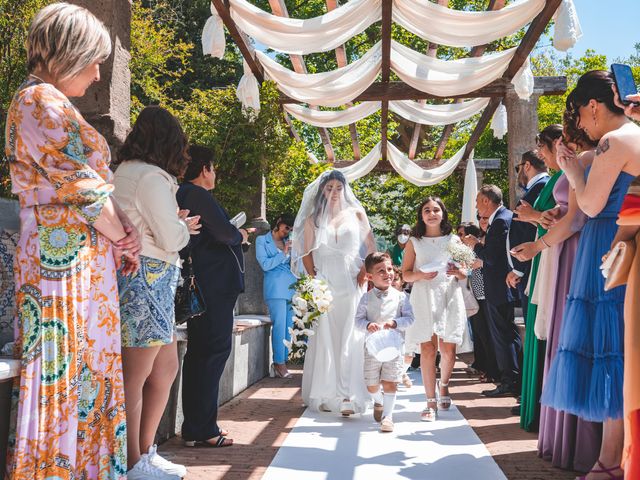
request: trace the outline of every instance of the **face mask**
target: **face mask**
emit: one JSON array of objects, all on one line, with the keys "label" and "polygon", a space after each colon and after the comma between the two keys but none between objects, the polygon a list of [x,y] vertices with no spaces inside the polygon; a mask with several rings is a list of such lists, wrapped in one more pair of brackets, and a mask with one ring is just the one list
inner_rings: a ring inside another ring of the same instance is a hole
[{"label": "face mask", "polygon": [[409,240],[409,235],[405,234],[401,234],[397,236],[397,239],[399,243],[404,244],[408,242]]}]

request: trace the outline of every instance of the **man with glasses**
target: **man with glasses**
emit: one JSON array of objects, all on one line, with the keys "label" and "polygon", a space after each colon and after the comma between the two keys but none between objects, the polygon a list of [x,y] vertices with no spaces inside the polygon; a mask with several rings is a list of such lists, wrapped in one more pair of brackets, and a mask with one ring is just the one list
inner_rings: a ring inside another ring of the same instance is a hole
[{"label": "man with glasses", "polygon": [[[547,168],[542,158],[534,151],[527,151],[522,156],[521,161],[516,167],[519,185],[524,191],[524,195],[515,208],[524,204],[532,207],[549,179]],[[509,286],[517,290],[519,300],[522,306],[524,318],[526,319],[528,300],[525,291],[531,266],[531,261],[521,262],[507,252],[510,271],[507,275],[506,281]],[[513,221],[509,230],[507,247],[509,251],[518,245],[535,240],[536,234],[536,225],[518,219],[517,213],[514,213]]]}]

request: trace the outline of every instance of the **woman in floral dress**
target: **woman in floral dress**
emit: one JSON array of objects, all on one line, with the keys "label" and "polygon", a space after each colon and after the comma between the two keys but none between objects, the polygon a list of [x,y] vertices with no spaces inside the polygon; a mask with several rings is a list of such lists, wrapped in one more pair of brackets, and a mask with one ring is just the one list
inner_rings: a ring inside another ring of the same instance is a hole
[{"label": "woman in floral dress", "polygon": [[16,381],[13,431],[10,440],[7,477],[13,480],[56,479],[126,479],[126,430],[120,346],[120,326],[116,280],[116,267],[124,257],[124,269],[129,272],[137,269],[138,234],[111,199],[109,149],[105,141],[83,118],[67,97],[82,96],[90,84],[99,79],[99,64],[110,55],[111,43],[105,27],[88,10],[64,3],[57,3],[43,9],[36,15],[30,28],[27,46],[31,75],[17,92],[9,109],[6,127],[6,155],[10,163],[12,190],[20,200],[21,233],[15,263],[17,318],[15,332],[15,354],[22,362],[20,377]]}]

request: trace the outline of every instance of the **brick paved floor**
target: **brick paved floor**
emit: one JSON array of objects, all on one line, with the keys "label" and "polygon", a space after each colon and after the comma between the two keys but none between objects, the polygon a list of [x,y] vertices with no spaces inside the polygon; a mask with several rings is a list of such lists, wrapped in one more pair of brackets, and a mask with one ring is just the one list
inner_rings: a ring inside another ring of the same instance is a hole
[{"label": "brick paved floor", "polygon": [[[256,480],[260,479],[286,436],[304,410],[300,394],[301,371],[292,369],[293,379],[266,378],[220,408],[219,421],[221,426],[228,429],[235,441],[235,446],[220,449],[186,448],[178,437],[163,444],[159,449],[167,458],[186,465],[189,473],[186,480]],[[491,386],[466,376],[463,369],[465,365],[459,361],[450,385],[453,400],[485,445],[509,480],[572,480],[576,473],[556,469],[536,456],[536,434],[525,432],[519,428],[518,419],[510,414],[510,408],[516,404],[514,398],[486,399],[479,392]]]}]

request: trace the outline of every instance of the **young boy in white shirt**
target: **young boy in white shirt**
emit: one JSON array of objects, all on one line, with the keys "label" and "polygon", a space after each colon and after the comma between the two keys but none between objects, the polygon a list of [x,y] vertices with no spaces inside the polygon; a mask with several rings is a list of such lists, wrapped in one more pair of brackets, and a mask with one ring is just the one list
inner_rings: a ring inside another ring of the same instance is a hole
[{"label": "young boy in white shirt", "polygon": [[[366,336],[382,329],[393,329],[404,330],[410,326],[414,320],[413,314],[408,295],[392,287],[394,274],[391,258],[387,253],[375,252],[368,255],[364,262],[368,280],[373,283],[374,288],[362,296],[358,306],[355,318],[355,325],[358,330],[366,331]],[[390,361],[380,362],[369,352],[365,345],[364,373],[366,385],[374,400],[374,419],[381,424],[381,432],[392,432],[394,428],[392,414],[396,397],[397,383],[401,381],[404,370],[402,353]],[[381,385],[384,393],[379,390]]]}]

